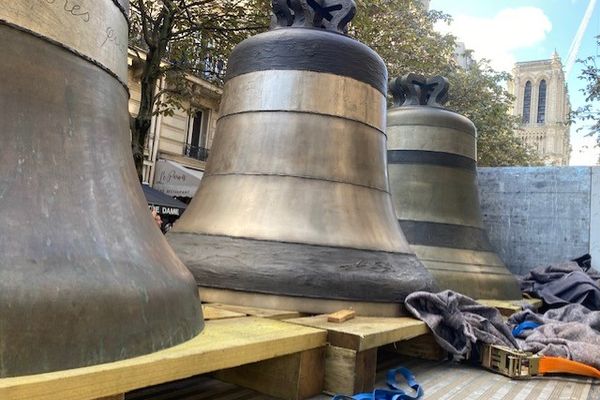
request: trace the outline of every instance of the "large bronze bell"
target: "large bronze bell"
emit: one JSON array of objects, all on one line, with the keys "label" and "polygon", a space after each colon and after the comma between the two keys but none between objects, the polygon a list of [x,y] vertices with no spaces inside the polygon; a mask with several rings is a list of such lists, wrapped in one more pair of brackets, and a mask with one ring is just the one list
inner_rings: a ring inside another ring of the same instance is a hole
[{"label": "large bronze bell", "polygon": [[476,128],[470,120],[463,116],[442,108],[449,92],[446,78],[436,77],[428,80],[418,75],[410,74],[392,82],[391,91],[394,96],[395,107],[388,111],[388,167],[393,197],[399,222],[413,250],[433,275],[440,289],[451,289],[477,299],[521,299],[521,293],[517,281],[491,247],[481,216],[477,184],[476,159]]},{"label": "large bronze bell", "polygon": [[293,309],[308,312],[325,312],[352,305],[360,314],[393,315],[400,313],[399,304],[411,291],[433,289],[432,278],[412,252],[396,221],[386,175],[386,148],[385,123],[387,72],[382,59],[366,46],[341,33],[356,11],[353,1],[335,1],[344,6],[340,10],[325,3],[314,9],[304,1],[292,2],[297,6],[291,10],[286,1],[274,1],[276,18],[273,30],[250,38],[236,47],[230,58],[215,139],[203,180],[191,204],[168,236],[169,241],[201,285],[204,300]]},{"label": "large bronze bell", "polygon": [[132,161],[129,138],[127,76],[127,1],[98,0],[81,2],[77,8],[59,1],[20,0],[0,3],[0,211],[0,378],[40,373],[109,362],[156,351],[190,339],[202,329],[203,322],[196,286],[192,276],[170,248],[150,216]]}]

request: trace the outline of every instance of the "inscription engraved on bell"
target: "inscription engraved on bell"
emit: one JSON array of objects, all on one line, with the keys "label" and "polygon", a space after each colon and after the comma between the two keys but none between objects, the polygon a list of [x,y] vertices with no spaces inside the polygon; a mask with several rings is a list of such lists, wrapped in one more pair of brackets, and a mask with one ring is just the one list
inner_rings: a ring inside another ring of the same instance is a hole
[{"label": "inscription engraved on bell", "polygon": [[[21,0],[0,2],[0,144],[0,358],[0,378],[34,374],[110,362],[153,352],[186,341],[199,333],[204,325],[195,281],[156,227],[147,208],[131,157],[128,117],[128,94],[126,86],[127,50],[127,1],[98,0],[81,2],[79,8],[65,7],[65,2]],[[112,32],[110,41],[106,37],[109,26]]]},{"label": "inscription engraved on bell", "polygon": [[414,73],[392,81],[389,89],[394,97],[394,107],[388,111],[388,167],[392,194],[399,222],[412,248],[434,277],[440,289],[451,289],[477,299],[522,299],[518,283],[492,248],[482,221],[477,184],[476,157],[476,128],[470,120],[463,116],[442,108],[448,97],[448,81],[442,77],[427,79]]},{"label": "inscription engraved on bell", "polygon": [[381,58],[367,46],[342,34],[355,12],[354,1],[335,1],[343,7],[334,7],[326,1],[274,1],[273,30],[248,39],[236,47],[230,58],[215,138],[203,180],[190,206],[168,235],[168,240],[201,285],[203,300],[292,309],[309,312],[325,312],[352,305],[359,313],[375,315],[396,315],[405,296],[413,291],[434,289],[432,277],[415,257],[397,223],[391,199],[386,168],[386,138],[385,134],[387,71]]}]

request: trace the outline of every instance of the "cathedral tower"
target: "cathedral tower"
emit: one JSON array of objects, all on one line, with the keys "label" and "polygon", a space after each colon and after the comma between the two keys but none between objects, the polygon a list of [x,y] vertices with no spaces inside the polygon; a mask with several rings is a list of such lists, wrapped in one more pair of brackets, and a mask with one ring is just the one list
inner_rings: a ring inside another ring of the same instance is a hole
[{"label": "cathedral tower", "polygon": [[555,51],[551,59],[516,63],[513,69],[513,79],[508,86],[509,92],[515,96],[515,101],[512,114],[520,117],[522,125],[522,130],[516,132],[526,144],[537,150],[538,154],[550,165],[568,165],[570,154],[570,144],[568,120],[570,105],[561,59]]}]

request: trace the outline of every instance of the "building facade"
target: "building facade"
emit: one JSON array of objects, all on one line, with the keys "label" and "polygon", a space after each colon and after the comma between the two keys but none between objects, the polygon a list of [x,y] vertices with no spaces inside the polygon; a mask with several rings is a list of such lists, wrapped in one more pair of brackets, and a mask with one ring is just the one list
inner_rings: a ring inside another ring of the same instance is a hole
[{"label": "building facade", "polygon": [[[184,104],[184,109],[178,109],[171,115],[154,115],[147,139],[143,175],[143,181],[172,197],[191,198],[198,186],[203,173],[214,136],[222,92],[221,88],[203,79],[191,75],[187,77],[195,91],[194,104]],[[134,64],[134,52],[130,52],[128,84],[130,90],[129,111],[134,116],[138,110],[141,96],[139,76],[139,67]],[[162,90],[165,82],[161,81],[158,85],[157,91]],[[190,108],[193,112],[189,113]]]},{"label": "building facade", "polygon": [[512,74],[513,78],[508,85],[509,92],[516,97],[512,113],[520,118],[522,127],[517,133],[527,145],[536,150],[548,165],[568,165],[571,151],[570,144],[570,130],[568,124],[570,109],[570,103],[562,63],[558,55],[555,51],[551,59],[516,63]]}]

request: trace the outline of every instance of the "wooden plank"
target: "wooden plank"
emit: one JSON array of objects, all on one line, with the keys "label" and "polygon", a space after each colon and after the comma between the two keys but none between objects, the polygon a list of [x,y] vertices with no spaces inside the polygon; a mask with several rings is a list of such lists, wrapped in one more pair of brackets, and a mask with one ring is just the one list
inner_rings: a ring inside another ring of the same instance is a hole
[{"label": "wooden plank", "polygon": [[325,347],[322,347],[273,359],[216,372],[214,376],[220,380],[248,388],[280,399],[291,400],[302,400],[319,394],[323,389],[323,383],[325,371]]},{"label": "wooden plank", "polygon": [[254,307],[250,307],[226,304],[218,303],[211,303],[207,304],[214,308],[232,311],[245,314],[249,316],[280,320],[293,318],[297,318],[302,316],[302,314],[296,311],[280,310],[271,309]]},{"label": "wooden plank", "polygon": [[509,316],[516,312],[522,311],[524,309],[528,307],[532,308],[535,310],[539,309],[543,305],[543,301],[540,299],[533,299],[525,298],[521,300],[504,301],[502,300],[491,300],[487,299],[477,300],[478,303],[491,307],[497,308],[503,316]]},{"label": "wooden plank", "polygon": [[421,321],[407,317],[390,318],[376,317],[358,317],[342,324],[332,323],[327,321],[327,315],[319,315],[319,316],[291,319],[285,321],[305,326],[328,330],[328,343],[334,346],[346,348],[361,351],[408,339],[428,333],[430,329]]},{"label": "wooden plank", "polygon": [[306,350],[324,346],[326,341],[326,332],[316,329],[263,318],[247,317],[208,321],[203,332],[191,340],[177,346],[147,355],[117,362],[70,370],[22,377],[0,379],[0,400],[89,400],[123,393],[139,388],[190,377],[196,375],[295,353]]},{"label": "wooden plank", "polygon": [[390,350],[400,354],[422,359],[436,361],[445,359],[447,356],[447,352],[438,345],[432,334],[428,334],[420,336],[408,340],[395,343],[385,347],[386,350]]},{"label": "wooden plank", "polygon": [[342,323],[351,319],[355,318],[356,314],[357,313],[353,310],[347,309],[349,310],[341,310],[334,313],[328,315],[328,319],[327,317],[328,322],[338,323]]},{"label": "wooden plank", "polygon": [[351,395],[362,392],[367,392],[372,391],[375,383],[377,362],[377,349],[375,348],[359,352],[355,350],[329,345],[328,344],[326,353],[325,366],[325,378],[324,391],[329,394],[333,395],[340,394]]},{"label": "wooden plank", "polygon": [[209,320],[232,318],[246,317],[246,314],[232,311],[215,307],[208,305],[202,305],[203,310],[204,320],[208,321]]},{"label": "wooden plank", "polygon": [[112,396],[106,397],[104,397],[96,399],[97,400],[124,400],[124,394],[121,394]]}]

